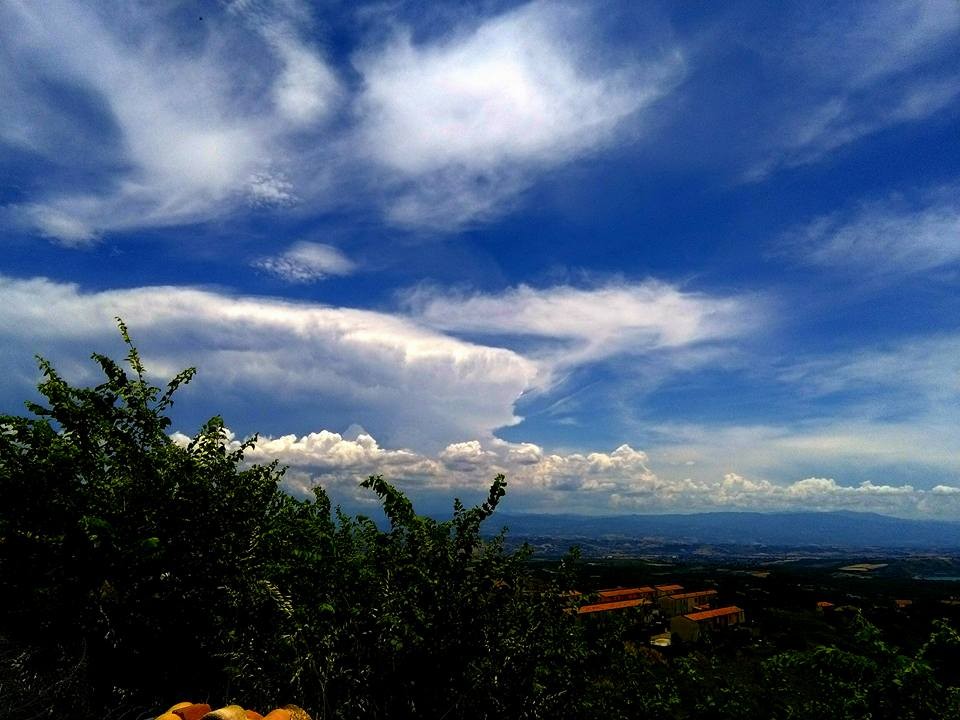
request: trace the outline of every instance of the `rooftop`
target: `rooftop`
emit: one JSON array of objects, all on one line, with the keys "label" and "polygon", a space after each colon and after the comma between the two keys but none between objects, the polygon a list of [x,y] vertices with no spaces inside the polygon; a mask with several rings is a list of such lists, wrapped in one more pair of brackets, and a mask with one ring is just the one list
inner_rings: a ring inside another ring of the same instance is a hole
[{"label": "rooftop", "polygon": [[713,618],[742,613],[742,609],[736,606],[729,606],[726,607],[689,614],[682,616],[688,619],[697,622]]},{"label": "rooftop", "polygon": [[713,589],[705,590],[682,593],[669,596],[672,599],[679,600],[705,596],[708,595],[716,595],[717,591]]},{"label": "rooftop", "polygon": [[638,606],[651,603],[647,600],[643,599],[634,599],[615,602],[606,602],[581,606],[578,611],[579,614],[584,614],[605,611],[621,609]]},{"label": "rooftop", "polygon": [[596,594],[601,597],[606,597],[617,596],[636,593],[651,593],[655,590],[651,587],[632,587],[630,588],[618,588],[599,590]]},{"label": "rooftop", "polygon": [[676,584],[672,584],[668,585],[656,585],[655,589],[659,591],[665,591],[682,590],[684,586]]}]

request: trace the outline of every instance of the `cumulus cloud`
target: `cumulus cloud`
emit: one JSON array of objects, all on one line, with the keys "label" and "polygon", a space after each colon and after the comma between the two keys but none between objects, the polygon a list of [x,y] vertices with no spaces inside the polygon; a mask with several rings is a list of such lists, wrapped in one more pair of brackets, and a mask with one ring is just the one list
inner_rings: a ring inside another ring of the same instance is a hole
[{"label": "cumulus cloud", "polygon": [[779,242],[779,251],[808,265],[895,277],[932,270],[955,264],[960,260],[960,204],[957,186],[929,191],[916,198],[893,196],[880,201],[862,203],[854,208],[820,217],[786,234]]},{"label": "cumulus cloud", "polygon": [[[931,506],[935,496],[954,495],[960,488],[942,486],[929,490],[918,489],[908,484],[902,485],[876,484],[868,480],[855,485],[844,485],[831,478],[811,477],[784,484],[775,483],[764,479],[750,479],[729,471],[721,479],[695,480],[687,479],[671,485],[671,493],[664,497],[654,498],[653,507],[672,507],[677,510],[747,510],[758,511],[789,510],[819,510],[824,511],[845,510],[879,512],[902,516],[934,515],[953,518],[960,509],[960,502],[950,501],[934,510]],[[638,509],[651,507],[651,499],[642,495],[619,495],[611,500],[621,509]]]},{"label": "cumulus cloud", "polygon": [[[609,493],[619,491],[632,494],[649,491],[661,484],[647,466],[647,455],[624,445],[609,453],[550,453],[532,443],[511,443],[495,438],[450,443],[435,454],[425,454],[403,449],[386,450],[369,434],[361,434],[354,440],[347,440],[342,435],[324,430],[299,437],[292,435],[262,438],[246,458],[254,462],[268,462],[276,458],[295,471],[293,489],[304,493],[313,484],[320,484],[353,498],[357,483],[371,474],[382,474],[401,485],[424,491],[483,490],[498,473],[507,474],[512,493],[523,503],[530,505],[561,503],[586,508],[605,507]],[[577,500],[578,493],[586,494]]]},{"label": "cumulus cloud", "polygon": [[732,339],[758,327],[764,323],[762,303],[755,298],[711,296],[682,290],[675,286],[655,281],[637,283],[617,283],[590,289],[562,286],[539,289],[523,285],[497,294],[453,295],[422,289],[408,294],[406,300],[412,313],[419,321],[442,330],[480,334],[507,335],[544,341],[561,341],[564,345],[560,352],[547,344],[538,355],[558,367],[566,367],[623,353],[647,353],[673,350],[703,343]]},{"label": "cumulus cloud", "polygon": [[[360,503],[370,498],[356,486],[371,474],[382,474],[396,484],[423,497],[431,492],[444,499],[457,492],[481,492],[496,474],[506,474],[513,509],[596,513],[613,512],[680,512],[722,510],[845,510],[872,511],[900,515],[952,517],[960,510],[960,487],[940,485],[928,490],[868,481],[846,485],[832,478],[810,477],[787,483],[775,483],[766,479],[753,479],[731,472],[695,479],[681,475],[669,477],[653,472],[648,455],[625,444],[612,451],[574,452],[552,452],[531,443],[512,443],[493,438],[452,443],[433,455],[402,449],[385,449],[369,434],[361,433],[352,441],[337,433],[325,430],[301,436],[263,437],[247,455],[248,461],[265,463],[277,459],[290,468],[287,486],[293,492],[305,494],[315,485],[321,485],[337,499]],[[231,436],[232,446],[239,447],[239,441]]]},{"label": "cumulus cloud", "polygon": [[341,276],[351,274],[355,269],[355,264],[336,248],[327,244],[305,241],[300,241],[290,246],[286,251],[279,255],[261,258],[254,262],[254,266],[291,283],[307,283],[323,279],[329,276]]},{"label": "cumulus cloud", "polygon": [[668,51],[643,64],[632,62],[611,67],[596,64],[597,51],[590,43],[591,18],[585,5],[531,2],[457,34],[417,45],[408,31],[399,32],[385,47],[358,55],[356,64],[365,81],[360,103],[362,145],[372,160],[393,172],[401,191],[389,209],[392,220],[409,225],[455,226],[490,213],[530,183],[531,172],[570,160],[607,144],[623,120],[653,103],[676,83],[684,66],[679,51]]},{"label": "cumulus cloud", "polygon": [[[960,505],[952,493],[960,477],[960,443],[954,430],[960,420],[955,399],[938,408],[923,407],[918,413],[906,414],[898,404],[886,402],[883,394],[866,406],[851,403],[799,421],[753,425],[719,422],[687,425],[675,423],[647,427],[647,449],[653,466],[661,476],[689,478],[691,499],[698,497],[725,506],[743,505],[755,509],[858,509],[905,516],[960,517]],[[903,393],[923,395],[923,390],[913,390],[908,373]],[[798,395],[804,392],[802,381],[791,387]],[[716,478],[726,477],[725,483],[717,487]]]}]

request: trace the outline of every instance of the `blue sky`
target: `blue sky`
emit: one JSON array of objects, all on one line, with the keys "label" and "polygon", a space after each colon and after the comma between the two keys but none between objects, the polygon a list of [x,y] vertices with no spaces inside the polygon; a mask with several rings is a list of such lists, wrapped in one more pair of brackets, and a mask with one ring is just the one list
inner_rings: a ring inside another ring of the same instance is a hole
[{"label": "blue sky", "polygon": [[11,0],[0,5],[0,362],[0,410],[17,413],[37,382],[33,353],[43,353],[76,382],[93,382],[90,351],[121,352],[112,317],[123,316],[158,379],[195,364],[200,373],[175,406],[176,428],[189,436],[212,413],[222,413],[237,438],[262,434],[253,459],[281,458],[294,493],[320,482],[350,508],[369,502],[356,479],[382,471],[432,510],[457,495],[473,500],[498,471],[508,474],[511,511],[614,513],[754,509],[862,509],[899,515],[960,519],[960,5],[954,2],[676,4],[627,2],[307,3],[296,1],[85,3]]}]

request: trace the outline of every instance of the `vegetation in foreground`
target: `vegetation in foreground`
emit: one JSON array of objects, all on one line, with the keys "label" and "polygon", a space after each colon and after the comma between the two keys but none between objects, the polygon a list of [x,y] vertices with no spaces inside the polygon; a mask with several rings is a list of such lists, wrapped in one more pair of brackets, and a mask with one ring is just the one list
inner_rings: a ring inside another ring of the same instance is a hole
[{"label": "vegetation in foreground", "polygon": [[486,540],[479,533],[505,492],[505,480],[495,478],[486,503],[470,509],[455,501],[452,518],[441,522],[417,514],[405,495],[378,476],[362,483],[379,497],[390,527],[333,508],[321,488],[310,501],[291,497],[280,488],[283,469],[276,464],[247,466],[241,450],[228,450],[223,419],[211,418],[187,446],[176,445],[167,435],[173,394],[195,374],[191,368],[178,375],[163,389],[152,386],[122,323],[128,370],[103,355],[93,355],[106,377],[96,388],[74,388],[41,358],[43,405],[28,403],[29,417],[0,416],[0,704],[10,717],[134,718],[156,716],[174,697],[264,707],[293,701],[318,718],[618,718],[650,713],[669,718],[946,718],[960,715],[960,635],[946,623],[935,623],[928,642],[914,652],[901,651],[858,614],[838,626],[836,642],[765,651],[739,632],[673,659],[647,648],[635,634],[630,614],[584,619],[571,612],[571,555],[550,582],[534,582],[528,571],[528,549],[507,550],[502,535]]}]

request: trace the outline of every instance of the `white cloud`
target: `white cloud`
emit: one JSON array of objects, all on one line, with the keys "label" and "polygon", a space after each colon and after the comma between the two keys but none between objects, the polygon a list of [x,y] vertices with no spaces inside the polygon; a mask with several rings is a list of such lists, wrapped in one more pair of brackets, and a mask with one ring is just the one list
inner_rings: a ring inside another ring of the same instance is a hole
[{"label": "white cloud", "polygon": [[469,441],[450,444],[439,454],[439,458],[444,466],[453,470],[470,470],[487,463],[494,454],[489,451],[484,451],[478,440]]},{"label": "white cloud", "polygon": [[[24,146],[56,163],[68,161],[84,167],[101,165],[100,155],[112,158],[96,190],[54,190],[14,213],[21,223],[38,226],[41,232],[71,245],[101,233],[130,228],[173,225],[206,220],[232,210],[248,198],[255,203],[289,204],[295,196],[277,164],[285,165],[292,133],[306,124],[319,122],[332,106],[339,92],[335,78],[318,53],[299,38],[297,22],[289,16],[296,2],[248,24],[264,39],[259,45],[232,18],[252,13],[251,6],[219,20],[211,15],[205,22],[211,28],[192,46],[182,28],[169,27],[155,9],[140,4],[134,12],[122,7],[96,7],[57,0],[13,1],[0,7],[0,38],[8,46],[13,67],[0,67],[0,87],[15,97],[30,97],[31,103],[5,105],[0,139]],[[95,122],[63,112],[55,122],[47,105],[59,101],[41,91],[49,77],[86,95],[102,114]],[[272,77],[249,71],[253,61],[269,68],[271,58],[280,68]],[[88,142],[91,124],[111,124]],[[261,103],[265,82],[275,103]],[[244,49],[242,66],[237,62],[239,46]]]},{"label": "white cloud", "polygon": [[765,321],[763,303],[755,298],[709,296],[701,293],[685,292],[675,286],[653,281],[632,284],[622,283],[587,289],[564,286],[538,289],[523,285],[496,295],[448,295],[429,290],[420,290],[409,294],[406,299],[411,311],[419,321],[442,330],[481,334],[509,335],[565,343],[559,351],[548,343],[535,354],[554,367],[567,367],[623,353],[646,354],[734,338],[756,329]]},{"label": "white cloud", "polygon": [[695,423],[691,424],[669,423],[649,426],[649,453],[661,467],[672,467],[674,472],[695,473],[696,478],[701,479],[735,470],[744,475],[782,479],[796,474],[798,468],[806,468],[810,472],[863,476],[896,473],[901,477],[935,478],[960,476],[960,445],[953,430],[960,414],[930,414],[893,420],[864,413],[862,417],[848,417],[858,413],[845,409],[826,416],[781,424]]},{"label": "white cloud", "polygon": [[339,86],[333,73],[317,54],[301,42],[287,38],[275,40],[276,49],[284,63],[284,68],[273,88],[274,100],[282,117],[296,125],[308,125],[324,117],[339,94]]},{"label": "white cloud", "polygon": [[[149,367],[164,377],[191,363],[200,366],[200,375],[189,392],[216,399],[237,398],[255,408],[260,428],[270,433],[287,421],[292,409],[310,416],[335,403],[340,423],[356,422],[376,429],[343,435],[328,431],[265,437],[250,457],[254,460],[278,459],[292,466],[291,487],[303,489],[316,481],[353,493],[357,480],[378,472],[422,491],[481,490],[497,472],[508,474],[517,504],[528,509],[585,511],[822,508],[867,509],[898,514],[957,515],[958,486],[946,478],[960,472],[954,422],[882,423],[867,416],[859,422],[810,423],[791,427],[659,427],[648,454],[625,444],[612,451],[564,451],[496,439],[491,430],[515,421],[514,402],[522,392],[538,385],[542,364],[511,351],[451,338],[408,318],[367,311],[222,294],[207,289],[159,287],[93,292],[43,279],[17,280],[0,277],[0,354],[10,387],[36,381],[30,354],[39,351],[76,382],[96,380],[89,363],[77,360],[92,348],[110,351],[117,341],[112,319],[116,313],[128,320]],[[852,467],[910,467],[925,463],[945,479],[928,491],[912,483],[878,479],[848,485],[821,473],[791,483],[775,482],[797,466]],[[920,371],[917,379],[904,372],[906,383],[936,382]],[[880,371],[875,381],[893,382],[887,371]]]},{"label": "white cloud", "polygon": [[782,373],[781,379],[798,387],[804,394],[818,396],[845,393],[866,392],[886,403],[891,410],[896,396],[905,394],[909,403],[916,405],[918,400],[923,407],[933,404],[946,407],[955,405],[960,396],[960,337],[955,334],[943,334],[924,337],[911,337],[877,347],[860,349],[807,360],[798,359]]},{"label": "white cloud", "polygon": [[[18,222],[67,243],[125,229],[179,225],[215,219],[245,205],[308,206],[313,213],[340,203],[383,206],[390,222],[416,227],[447,228],[502,212],[541,171],[608,145],[624,121],[671,89],[683,68],[678,53],[669,49],[649,62],[600,57],[602,44],[590,39],[588,7],[534,2],[445,37],[416,45],[404,29],[385,45],[369,46],[355,57],[363,85],[353,92],[309,40],[315,29],[309,5],[298,0],[228,3],[226,13],[205,13],[203,22],[184,28],[184,15],[146,6],[76,4],[62,0],[12,1],[0,5],[0,38],[9,59],[0,64],[0,91],[8,100],[0,117],[0,140],[68,169],[86,171],[97,182],[67,183],[37,194],[11,213]],[[80,112],[49,87],[50,81],[84,99]]]},{"label": "white cloud", "polygon": [[921,120],[952,105],[960,93],[960,78],[955,63],[944,63],[960,41],[960,5],[950,0],[896,0],[879,4],[846,4],[824,12],[824,7],[810,4],[784,36],[772,35],[763,49],[768,61],[792,88],[786,104],[778,105],[780,118],[774,122],[767,137],[759,139],[759,145],[766,145],[766,157],[748,172],[748,179],[761,179],[776,168],[795,166],[819,161],[842,147],[891,126]]},{"label": "white cloud", "polygon": [[806,264],[897,277],[910,273],[928,271],[960,262],[960,204],[955,187],[926,192],[919,200],[910,201],[903,197],[894,196],[881,201],[863,203],[852,209],[817,218],[804,226],[790,232],[779,242],[780,250]]},{"label": "white cloud", "polygon": [[391,219],[404,224],[451,227],[489,214],[530,182],[530,172],[567,161],[608,144],[622,121],[660,98],[678,80],[683,64],[678,52],[668,52],[643,65],[633,62],[615,67],[596,66],[597,52],[589,43],[591,17],[585,6],[534,1],[447,38],[416,45],[407,31],[397,34],[386,47],[359,55],[355,62],[366,83],[360,101],[362,147],[373,161],[396,173],[400,195],[391,207]]},{"label": "white cloud", "polygon": [[266,1],[246,0],[231,0],[226,3],[228,12],[239,18],[262,37],[272,49],[281,66],[281,71],[274,76],[271,89],[273,100],[280,117],[296,126],[307,126],[327,116],[340,99],[341,89],[337,78],[318,52],[303,40],[303,31],[312,25],[310,6],[297,0]]},{"label": "white cloud", "polygon": [[406,490],[446,498],[452,493],[483,491],[497,473],[507,475],[511,509],[596,513],[613,512],[680,512],[722,510],[853,510],[882,512],[905,516],[956,517],[960,512],[960,487],[940,485],[926,491],[909,485],[874,484],[871,480],[848,486],[832,478],[812,477],[781,484],[765,479],[751,479],[732,471],[697,479],[681,476],[669,478],[652,471],[648,455],[625,444],[611,452],[551,452],[530,443],[511,443],[496,439],[455,442],[432,455],[401,449],[385,449],[368,433],[349,441],[337,433],[324,430],[299,437],[292,435],[261,439],[247,455],[248,461],[265,463],[277,459],[289,468],[287,487],[302,494],[319,483],[337,500],[364,501],[369,495],[356,486],[371,474],[381,474]]},{"label": "white cloud", "polygon": [[[774,398],[763,423],[743,424],[732,411],[728,420],[686,424],[671,422],[644,425],[650,455],[660,465],[680,474],[690,461],[699,480],[734,470],[744,476],[783,479],[799,473],[873,480],[881,485],[952,486],[960,475],[960,439],[955,431],[960,421],[960,335],[948,333],[936,336],[903,338],[870,348],[863,347],[827,354],[811,349],[792,359],[787,358],[775,376],[751,378],[752,386]],[[881,484],[877,478],[893,478]]]},{"label": "white cloud", "polygon": [[[186,365],[199,365],[203,386],[257,397],[267,396],[274,417],[293,405],[303,416],[312,404],[336,406],[341,423],[361,423],[389,441],[436,448],[463,437],[484,440],[498,428],[518,422],[513,405],[523,393],[550,389],[558,371],[621,354],[675,353],[700,343],[723,340],[751,330],[740,301],[682,292],[662,284],[623,285],[590,291],[567,288],[539,291],[523,288],[503,294],[462,300],[420,296],[414,316],[241,296],[186,287],[153,287],[86,292],[73,285],[43,279],[21,280],[0,277],[0,333],[7,339],[5,356],[28,377],[30,359],[37,350],[55,360],[87,353],[90,343],[115,337],[112,318],[120,314],[135,331],[157,372],[168,375]],[[351,269],[350,261],[323,245],[302,243],[264,264],[269,270],[300,280]],[[567,349],[514,350],[502,344],[503,335],[530,332],[546,343],[568,343]],[[458,339],[447,333],[450,329],[500,335],[494,343]],[[660,375],[666,378],[679,361],[667,360]],[[531,448],[517,446],[513,452],[530,454]]]},{"label": "white cloud", "polygon": [[193,391],[211,397],[234,397],[256,406],[264,424],[295,410],[302,415],[334,405],[346,421],[374,428],[392,442],[432,448],[465,436],[487,438],[494,428],[517,422],[512,406],[521,393],[535,382],[538,364],[509,350],[470,343],[451,338],[404,318],[376,312],[229,295],[191,288],[151,287],[86,293],[73,284],[62,284],[43,279],[15,280],[0,277],[0,333],[5,340],[1,354],[10,375],[35,380],[31,356],[37,351],[71,370],[70,358],[85,357],[91,348],[116,341],[113,317],[118,314],[129,323],[152,371],[167,376],[190,364],[201,369]]},{"label": "white cloud", "polygon": [[261,438],[254,450],[247,453],[247,460],[266,463],[276,458],[292,468],[297,479],[295,489],[304,490],[318,483],[355,498],[356,483],[372,474],[381,474],[403,486],[447,493],[459,490],[478,490],[486,488],[496,474],[507,474],[512,495],[525,505],[548,507],[557,502],[585,509],[608,507],[608,493],[618,491],[629,493],[647,492],[662,485],[648,468],[646,455],[625,445],[610,453],[549,453],[531,443],[511,443],[492,438],[451,443],[432,456],[408,450],[386,450],[370,435],[362,434],[352,441],[326,430],[298,437]]},{"label": "white cloud", "polygon": [[24,215],[29,217],[42,236],[52,239],[63,246],[72,247],[82,247],[90,245],[97,241],[97,234],[81,221],[56,209],[47,207],[34,205],[23,208]]},{"label": "white cloud", "polygon": [[351,274],[356,268],[354,263],[335,247],[320,243],[301,241],[292,245],[280,255],[262,258],[254,262],[254,266],[273,274],[289,282],[302,283],[317,281],[329,276],[341,276]]},{"label": "white cloud", "polygon": [[[796,510],[818,510],[822,511],[845,510],[885,513],[900,516],[956,518],[960,512],[960,504],[953,496],[960,488],[940,486],[931,490],[921,490],[909,485],[876,484],[866,481],[853,485],[844,485],[831,478],[811,477],[784,484],[775,483],[765,479],[753,480],[729,471],[719,480],[685,480],[668,485],[672,491],[652,498],[642,495],[619,495],[612,500],[622,510],[632,509],[637,511],[670,509],[683,511],[728,510],[771,511]],[[949,496],[949,501],[936,505],[936,497]]]},{"label": "white cloud", "polygon": [[258,206],[287,206],[295,204],[298,199],[294,192],[293,184],[283,176],[272,174],[268,172],[257,172],[250,176],[248,183],[248,191],[251,204]]}]

